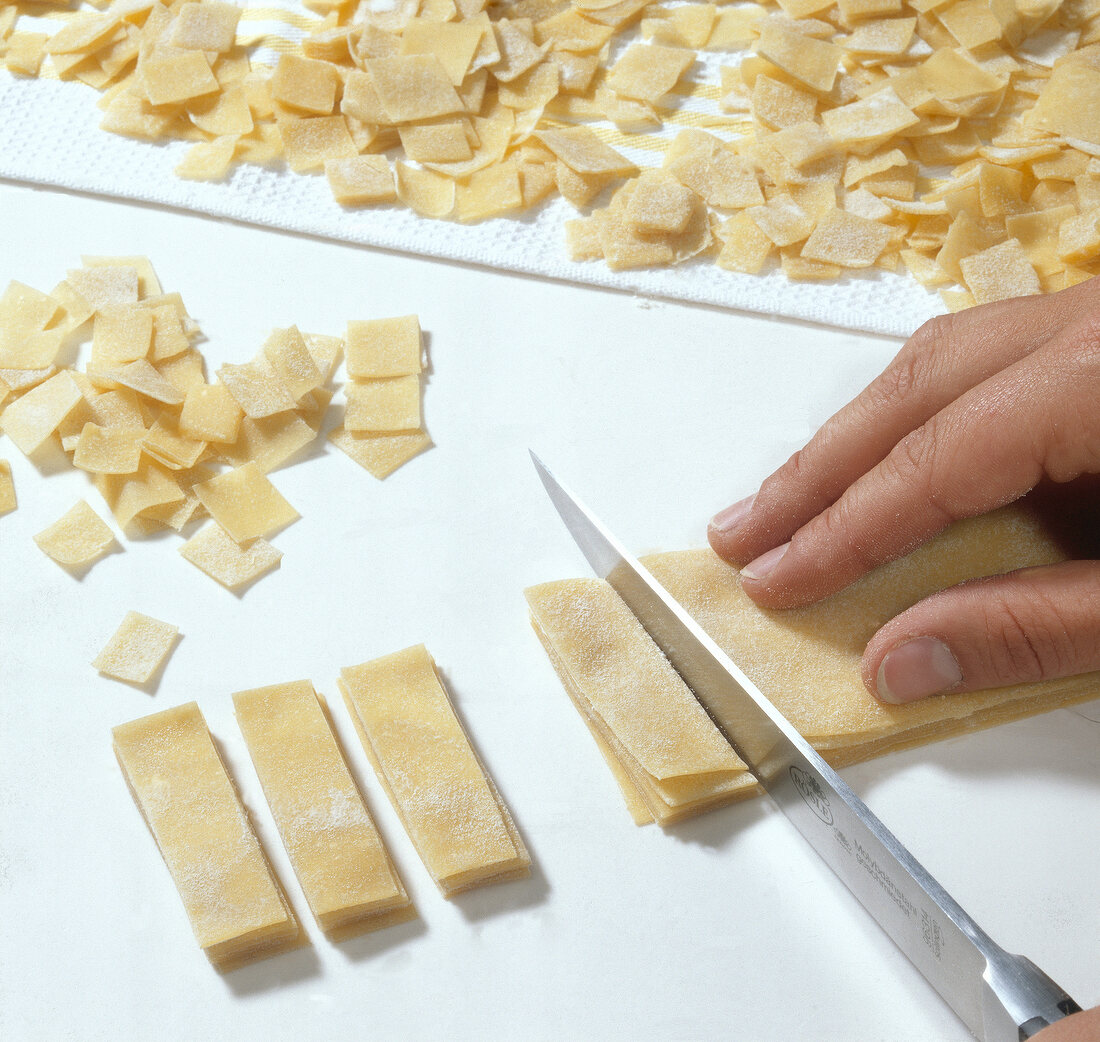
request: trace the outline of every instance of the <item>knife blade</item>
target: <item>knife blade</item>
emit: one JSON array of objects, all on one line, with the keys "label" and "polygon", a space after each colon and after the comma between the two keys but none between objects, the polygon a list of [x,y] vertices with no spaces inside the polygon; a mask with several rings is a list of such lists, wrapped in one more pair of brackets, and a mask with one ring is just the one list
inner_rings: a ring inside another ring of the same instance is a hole
[{"label": "knife blade", "polygon": [[531,452],[538,475],[566,526],[598,577],[606,579],[628,606],[776,805],[970,1030],[981,1042],[1019,1042],[1080,1008],[1066,992],[1024,956],[1007,953],[991,939],[849,787],[643,565],[638,562],[580,500],[556,480],[540,459]]}]

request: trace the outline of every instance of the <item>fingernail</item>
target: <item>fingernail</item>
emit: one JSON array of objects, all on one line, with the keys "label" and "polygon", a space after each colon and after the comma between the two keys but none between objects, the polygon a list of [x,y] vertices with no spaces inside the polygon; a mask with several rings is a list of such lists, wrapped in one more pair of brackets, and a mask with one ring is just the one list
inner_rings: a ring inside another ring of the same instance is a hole
[{"label": "fingernail", "polygon": [[737,527],[749,513],[755,498],[755,494],[749,496],[717,513],[710,521],[709,528],[713,531],[720,533],[726,533]]},{"label": "fingernail", "polygon": [[934,637],[917,637],[896,647],[883,658],[876,679],[876,694],[881,701],[893,704],[903,704],[950,690],[962,681],[962,673],[952,653],[946,644]]},{"label": "fingernail", "polygon": [[758,581],[765,579],[771,573],[790,547],[789,542],[764,553],[746,566],[740,570],[740,575],[744,578]]}]

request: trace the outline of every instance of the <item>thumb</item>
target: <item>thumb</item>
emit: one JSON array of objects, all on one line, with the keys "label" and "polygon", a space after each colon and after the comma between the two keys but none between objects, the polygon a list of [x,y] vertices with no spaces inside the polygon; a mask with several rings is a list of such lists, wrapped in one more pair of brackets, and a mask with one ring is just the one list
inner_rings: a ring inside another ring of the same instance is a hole
[{"label": "thumb", "polygon": [[883,626],[868,644],[862,662],[863,683],[884,703],[908,703],[934,694],[963,692],[1064,677],[1100,669],[1100,561],[1073,561],[1060,564],[1037,567],[964,583],[928,597]]}]

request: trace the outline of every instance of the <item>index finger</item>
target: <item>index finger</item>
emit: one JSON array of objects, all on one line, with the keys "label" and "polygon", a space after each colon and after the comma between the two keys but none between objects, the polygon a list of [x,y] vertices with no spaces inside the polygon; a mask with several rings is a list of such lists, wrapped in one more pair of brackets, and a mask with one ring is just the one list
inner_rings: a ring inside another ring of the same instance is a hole
[{"label": "index finger", "polygon": [[763,607],[782,608],[811,603],[841,589],[876,566],[911,551],[956,520],[981,514],[1021,497],[1045,475],[1059,482],[1100,470],[1100,314],[1068,327],[1045,347],[974,388],[903,439],[880,464],[849,487],[837,501],[797,531],[788,544],[767,552],[742,570],[746,592]]},{"label": "index finger", "polygon": [[883,461],[901,440],[970,389],[1039,348],[1083,311],[1100,306],[1100,279],[1095,279],[1059,293],[999,302],[931,320],[909,340],[884,372],[850,403],[826,422],[809,443],[763,483],[756,496],[716,515],[708,530],[708,539],[719,556],[740,566],[790,539],[797,530],[838,500],[848,487]]}]

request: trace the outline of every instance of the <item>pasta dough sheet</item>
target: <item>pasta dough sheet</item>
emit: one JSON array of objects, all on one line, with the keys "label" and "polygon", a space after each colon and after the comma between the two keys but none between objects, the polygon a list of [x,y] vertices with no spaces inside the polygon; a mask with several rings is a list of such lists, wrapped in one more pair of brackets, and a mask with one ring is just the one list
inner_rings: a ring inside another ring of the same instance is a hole
[{"label": "pasta dough sheet", "polygon": [[305,943],[300,926],[265,855],[197,706],[194,702],[114,727],[114,750],[131,790],[175,882],[199,944],[217,969],[224,971]]},{"label": "pasta dough sheet", "polygon": [[422,644],[379,659],[341,671],[340,689],[374,768],[427,869],[445,897],[485,884],[528,875],[531,860],[507,809],[473,749],[436,674],[433,660]]},{"label": "pasta dough sheet", "polygon": [[[708,549],[652,554],[642,562],[832,765],[841,767],[895,750],[932,741],[1100,696],[1100,673],[966,694],[936,696],[905,706],[882,705],[867,692],[860,677],[860,660],[867,641],[889,619],[935,591],[969,579],[1057,561],[1064,556],[1037,520],[1018,507],[959,523],[909,556],[884,566],[816,606],[780,612],[760,609],[743,593],[737,572]],[[676,744],[677,724],[667,721],[659,699],[669,700],[676,685],[654,691],[638,671],[658,651],[618,598],[606,583],[593,579],[543,584],[528,591],[533,624],[572,699],[630,780],[655,819],[665,824],[754,792],[747,784],[719,800],[687,802],[671,817],[658,812],[632,767],[629,752],[640,720],[652,742]]]},{"label": "pasta dough sheet", "polygon": [[613,770],[636,821],[668,824],[748,794],[756,784],[690,691],[609,584],[590,578],[543,584],[526,591],[534,626],[567,690]]},{"label": "pasta dough sheet", "polygon": [[320,700],[308,680],[235,693],[233,697],[236,716],[279,831],[312,912],[324,930],[347,936],[355,926],[359,932],[413,918],[416,914],[383,841],[344,760]]}]

